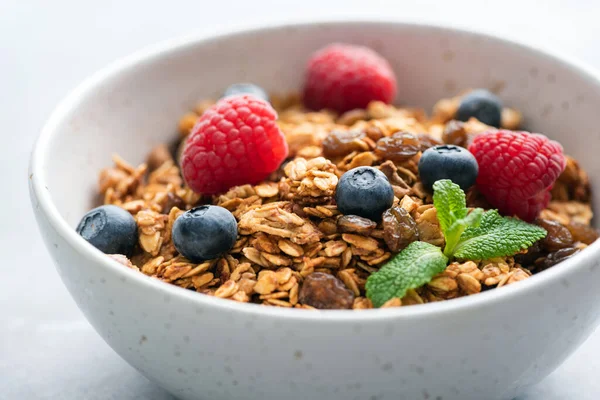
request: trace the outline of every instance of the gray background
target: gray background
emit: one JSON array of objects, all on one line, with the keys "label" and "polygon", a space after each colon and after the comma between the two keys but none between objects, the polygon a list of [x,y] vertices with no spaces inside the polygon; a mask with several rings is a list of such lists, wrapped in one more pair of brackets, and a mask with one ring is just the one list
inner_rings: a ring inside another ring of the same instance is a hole
[{"label": "gray background", "polygon": [[[27,161],[31,147],[43,123],[57,102],[83,78],[113,60],[154,42],[184,34],[207,33],[251,23],[328,16],[373,18],[382,17],[447,23],[500,34],[532,44],[545,44],[600,68],[599,35],[600,2],[546,0],[543,9],[532,1],[468,1],[342,1],[306,0],[294,2],[254,0],[236,1],[172,0],[155,4],[148,0],[91,2],[72,0],[0,0],[0,118],[2,188],[0,218],[0,399],[172,399],[167,393],[148,381],[118,357],[91,328],[67,293],[53,267],[37,231],[27,195]],[[600,333],[598,330],[574,355],[549,377],[520,398],[521,400],[596,399],[600,396],[600,383],[596,376],[600,365]]]}]

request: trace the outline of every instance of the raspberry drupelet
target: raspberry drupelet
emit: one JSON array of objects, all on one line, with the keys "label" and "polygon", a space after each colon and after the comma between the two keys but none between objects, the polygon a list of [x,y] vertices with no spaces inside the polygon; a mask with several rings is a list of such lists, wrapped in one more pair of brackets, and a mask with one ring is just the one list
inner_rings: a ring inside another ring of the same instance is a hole
[{"label": "raspberry drupelet", "polygon": [[245,184],[255,184],[265,179],[278,168],[288,155],[288,147],[283,134],[276,123],[277,115],[269,103],[250,95],[226,97],[204,112],[190,133],[181,160],[183,176],[190,188],[196,192],[208,195],[222,193],[234,186]]}]

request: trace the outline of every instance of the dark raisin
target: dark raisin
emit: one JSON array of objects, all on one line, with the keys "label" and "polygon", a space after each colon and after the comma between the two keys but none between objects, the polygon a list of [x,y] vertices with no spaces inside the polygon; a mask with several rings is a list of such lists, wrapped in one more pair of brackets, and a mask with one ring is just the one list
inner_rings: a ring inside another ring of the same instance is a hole
[{"label": "dark raisin", "polygon": [[541,257],[545,254],[542,250],[539,241],[533,244],[533,245],[529,247],[525,253],[516,254],[514,257],[515,262],[522,265],[522,266],[527,267],[533,266],[536,260]]},{"label": "dark raisin", "polygon": [[362,131],[354,130],[349,131],[332,131],[322,142],[324,156],[331,157],[344,156],[354,151],[367,150],[364,143],[361,139],[365,138],[366,134]]},{"label": "dark raisin", "polygon": [[420,150],[423,151],[427,150],[429,148],[439,145],[443,144],[444,143],[440,141],[427,134],[418,134],[417,137],[420,143]]},{"label": "dark raisin", "polygon": [[570,247],[573,243],[573,238],[569,230],[564,226],[557,222],[552,220],[538,219],[535,223],[548,231],[547,236],[540,241],[541,247],[549,252],[553,252],[565,248]]},{"label": "dark raisin", "polygon": [[466,193],[466,199],[467,207],[474,208],[478,208],[489,209],[494,208],[490,204],[485,198],[478,190],[476,185],[473,185]]},{"label": "dark raisin", "polygon": [[469,140],[469,136],[464,127],[465,123],[460,121],[453,120],[446,124],[442,137],[444,143],[449,144],[457,145],[463,147],[467,147]]},{"label": "dark raisin", "polygon": [[575,222],[570,222],[566,227],[570,232],[572,236],[574,241],[584,243],[589,245],[595,241],[599,236],[598,231],[592,227],[587,225]]},{"label": "dark raisin", "polygon": [[391,251],[396,252],[400,251],[406,247],[411,243],[419,239],[416,223],[407,211],[401,207],[396,206],[385,211],[382,218],[384,231],[384,240]]},{"label": "dark raisin", "polygon": [[174,193],[168,192],[162,211],[163,214],[169,214],[169,213],[173,207],[176,207],[180,209],[185,209],[185,203],[183,199]]},{"label": "dark raisin", "polygon": [[580,251],[580,249],[572,247],[568,247],[559,250],[555,252],[548,254],[547,258],[538,259],[536,262],[536,266],[541,270],[549,268],[563,261],[572,256]]},{"label": "dark raisin", "polygon": [[376,226],[375,222],[369,219],[354,215],[344,215],[337,220],[337,227],[340,233],[355,233],[365,235],[369,235]]},{"label": "dark raisin", "polygon": [[384,159],[400,162],[405,161],[415,156],[421,149],[421,145],[419,139],[413,134],[405,132],[399,132],[389,137],[385,137],[378,140],[375,150],[375,153],[379,156]]},{"label": "dark raisin", "polygon": [[354,299],[354,293],[347,289],[342,281],[334,276],[326,273],[318,272],[314,272],[306,277],[299,292],[299,303],[321,309],[351,309]]}]

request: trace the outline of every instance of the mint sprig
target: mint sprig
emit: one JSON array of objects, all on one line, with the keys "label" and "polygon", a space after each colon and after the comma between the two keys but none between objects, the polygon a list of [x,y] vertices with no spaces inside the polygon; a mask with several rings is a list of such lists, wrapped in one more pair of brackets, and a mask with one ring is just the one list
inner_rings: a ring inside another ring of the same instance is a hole
[{"label": "mint sprig", "polygon": [[433,186],[434,191],[433,200],[441,230],[444,236],[446,243],[444,250],[444,254],[448,257],[452,256],[454,248],[458,243],[465,229],[478,226],[484,211],[478,208],[470,212],[466,206],[466,198],[464,193],[460,187],[448,179],[436,181]]},{"label": "mint sprig", "polygon": [[367,294],[375,307],[379,307],[389,300],[395,297],[402,298],[408,289],[413,289],[421,286],[430,281],[433,276],[445,270],[448,260],[439,247],[433,245],[425,242],[418,241],[410,244],[401,252],[377,271],[368,277],[366,284],[366,288]]},{"label": "mint sprig", "polygon": [[497,210],[491,210],[484,213],[479,226],[472,226],[466,229],[462,235],[459,242],[453,250],[453,257],[466,260],[480,260],[504,256],[513,255],[520,251],[528,248],[535,242],[545,237],[547,233],[543,228],[525,222],[514,218],[500,216]]},{"label": "mint sprig", "polygon": [[548,233],[542,228],[511,217],[502,217],[497,210],[485,210],[478,208],[470,210],[466,207],[466,195],[460,187],[449,180],[440,180],[433,184],[434,193],[433,198],[440,227],[446,242],[443,253],[440,248],[425,242],[414,242],[393,258],[376,272],[370,275],[366,283],[366,294],[377,308],[393,297],[402,298],[408,289],[414,289],[427,283],[437,274],[441,273],[451,259],[470,260],[482,260],[495,257],[510,256],[529,247],[535,242],[545,237]]}]

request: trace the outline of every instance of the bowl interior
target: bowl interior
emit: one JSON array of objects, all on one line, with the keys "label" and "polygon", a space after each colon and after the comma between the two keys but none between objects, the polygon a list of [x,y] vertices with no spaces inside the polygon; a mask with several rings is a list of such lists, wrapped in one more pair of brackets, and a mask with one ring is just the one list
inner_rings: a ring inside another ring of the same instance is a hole
[{"label": "bowl interior", "polygon": [[594,186],[600,185],[600,165],[597,161],[598,137],[595,111],[600,108],[600,85],[596,79],[580,69],[528,48],[482,35],[425,26],[385,23],[336,23],[332,24],[311,24],[267,29],[222,36],[206,41],[186,42],[159,52],[142,53],[97,74],[67,100],[53,120],[52,134],[43,136],[37,168],[59,212],[71,226],[75,226],[80,218],[96,201],[96,186],[98,170],[111,164],[111,153],[117,153],[132,163],[141,162],[153,145],[175,139],[177,119],[200,99],[218,96],[227,85],[235,82],[252,81],[273,92],[297,91],[301,86],[304,65],[311,52],[329,43],[339,41],[360,44],[374,48],[390,61],[397,75],[399,88],[396,103],[425,107],[428,111],[438,99],[450,96],[465,88],[482,87],[496,89],[506,104],[523,112],[527,130],[541,132],[560,141],[568,154],[574,155],[587,170]]}]

